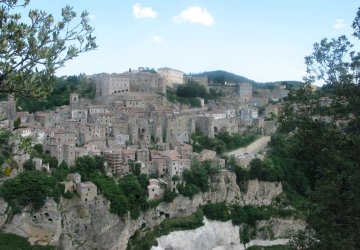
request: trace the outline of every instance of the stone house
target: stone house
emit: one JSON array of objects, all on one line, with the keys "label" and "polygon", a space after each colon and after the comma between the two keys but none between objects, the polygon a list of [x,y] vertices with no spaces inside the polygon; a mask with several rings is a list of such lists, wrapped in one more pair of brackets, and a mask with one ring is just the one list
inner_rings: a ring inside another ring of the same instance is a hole
[{"label": "stone house", "polygon": [[76,188],[77,193],[81,200],[81,201],[85,202],[89,201],[93,201],[97,195],[97,186],[91,182],[89,181],[87,182],[85,182],[77,183]]},{"label": "stone house", "polygon": [[88,110],[86,109],[73,109],[71,112],[71,119],[80,123],[85,124],[88,122]]},{"label": "stone house", "polygon": [[55,120],[52,112],[36,112],[34,118],[35,120],[41,127],[46,128],[53,128],[55,124]]},{"label": "stone house", "polygon": [[175,146],[174,145],[174,149],[178,151],[180,155],[181,159],[192,159],[193,151],[193,149],[191,145],[190,144],[182,143]]},{"label": "stone house", "polygon": [[191,136],[195,131],[195,119],[193,116],[189,115],[183,115],[179,113],[180,114],[174,114],[166,117],[165,125],[166,135],[166,142],[168,142],[171,144],[189,142],[191,141]]},{"label": "stone house", "polygon": [[150,179],[149,181],[149,185],[147,186],[148,190],[149,200],[156,200],[161,198],[161,190],[159,184],[159,180],[155,179]]},{"label": "stone house", "polygon": [[248,83],[240,83],[238,86],[238,97],[240,102],[250,102],[252,98],[252,85]]},{"label": "stone house", "polygon": [[148,148],[140,148],[136,150],[136,160],[139,161],[145,162],[149,160],[149,154],[150,152]]},{"label": "stone house", "polygon": [[130,91],[130,75],[128,74],[109,74],[101,73],[103,74],[98,74],[93,76],[93,79],[95,83],[96,87],[96,95],[97,97],[101,96],[116,95],[120,95]]}]

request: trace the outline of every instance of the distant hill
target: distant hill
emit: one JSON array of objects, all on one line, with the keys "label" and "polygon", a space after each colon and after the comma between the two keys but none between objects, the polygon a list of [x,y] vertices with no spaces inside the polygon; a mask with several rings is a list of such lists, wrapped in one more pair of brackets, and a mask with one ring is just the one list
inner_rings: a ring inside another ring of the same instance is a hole
[{"label": "distant hill", "polygon": [[304,82],[298,81],[290,81],[292,80],[288,81],[284,80],[282,81],[268,82],[262,83],[263,85],[272,86],[281,84],[282,85],[286,85],[288,89],[295,89],[300,87],[303,83]]},{"label": "distant hill", "polygon": [[220,84],[225,84],[225,82],[230,83],[249,83],[253,84],[256,82],[252,80],[242,76],[238,75],[225,71],[219,70],[215,70],[217,71],[210,71],[196,74],[192,74],[192,75],[201,76],[207,76],[209,81],[209,83]]}]

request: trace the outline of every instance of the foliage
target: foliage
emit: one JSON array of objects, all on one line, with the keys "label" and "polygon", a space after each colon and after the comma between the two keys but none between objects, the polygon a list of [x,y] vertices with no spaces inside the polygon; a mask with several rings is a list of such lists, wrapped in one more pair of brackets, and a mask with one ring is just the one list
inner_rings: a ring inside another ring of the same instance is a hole
[{"label": "foliage", "polygon": [[197,194],[201,191],[200,190],[196,185],[192,184],[178,184],[177,187],[176,187],[180,194],[184,195],[183,196],[192,198]]},{"label": "foliage", "polygon": [[271,246],[252,246],[247,248],[247,250],[289,250],[290,248],[289,246],[285,245],[275,245]]},{"label": "foliage", "polygon": [[82,177],[82,181],[92,181],[99,189],[102,193],[111,203],[111,212],[123,216],[129,211],[132,218],[134,219],[138,218],[140,211],[148,209],[149,205],[147,201],[147,186],[148,182],[145,174],[141,174],[138,176],[131,174],[125,176],[119,179],[117,184],[112,177],[105,176],[104,161],[102,157],[98,156],[91,157],[91,156],[78,157],[75,163],[75,167],[71,170],[74,172],[78,172]]},{"label": "foliage", "polygon": [[204,135],[200,132],[196,132],[192,134],[193,145],[192,145],[195,152],[200,152],[204,149],[208,149],[216,151],[219,154],[236,149],[240,147],[244,147],[248,145],[253,142],[257,137],[253,135],[247,135],[243,136],[239,134],[235,134],[231,135],[227,132],[220,133],[214,138],[210,138]]},{"label": "foliage", "polygon": [[40,10],[30,10],[27,19],[20,14],[28,4],[29,0],[20,1],[14,0],[1,0],[0,13],[1,32],[0,37],[0,93],[9,93],[21,96],[44,97],[50,92],[51,88],[47,83],[52,79],[56,70],[64,65],[65,62],[72,59],[82,53],[96,48],[95,38],[92,35],[94,29],[89,24],[88,12],[84,12],[81,14],[77,24],[73,24],[76,19],[76,14],[70,6],[63,8],[61,14],[61,19],[56,21],[52,15]]},{"label": "foliage", "polygon": [[127,199],[129,204],[130,214],[133,219],[135,219],[140,215],[140,211],[148,208],[147,197],[147,190],[145,185],[145,187],[140,184],[139,179],[135,176],[131,174],[125,176],[119,180],[119,185],[120,189]]},{"label": "foliage", "polygon": [[39,155],[43,154],[43,145],[41,144],[35,144],[33,147],[34,154],[35,153]]},{"label": "foliage", "polygon": [[172,191],[170,190],[172,189],[166,188],[164,191],[162,199],[165,202],[171,202],[177,197],[177,193]]},{"label": "foliage", "polygon": [[204,72],[196,75],[201,76],[207,76],[208,78],[209,83],[216,83],[225,84],[225,82],[232,83],[244,83],[242,82],[249,83],[255,83],[254,81],[244,77],[235,74],[220,70],[218,70],[214,71]]},{"label": "foliage", "polygon": [[234,225],[239,225],[244,223],[249,225],[251,226],[255,226],[256,221],[259,220],[268,220],[272,217],[288,217],[293,215],[293,211],[290,210],[280,209],[269,206],[256,207],[248,205],[242,207],[238,205],[234,205],[231,209],[231,218]]},{"label": "foliage", "polygon": [[90,181],[91,180],[101,191],[104,196],[111,202],[110,211],[120,216],[122,216],[126,214],[129,210],[129,203],[126,196],[125,196],[123,192],[114,180],[113,178],[101,175],[97,173],[94,173],[90,175],[91,177]]},{"label": "foliage", "polygon": [[[308,191],[309,201],[307,222],[314,231],[314,237],[318,243],[315,249],[360,249],[360,240],[359,236],[360,226],[358,215],[360,211],[360,197],[359,193],[360,187],[360,153],[358,145],[360,141],[360,120],[359,115],[360,97],[359,75],[360,55],[345,36],[332,39],[324,39],[314,45],[313,53],[306,58],[307,70],[306,84],[298,90],[292,92],[284,106],[282,115],[280,119],[280,129],[285,132],[290,133],[297,143],[290,154],[300,166],[299,170],[306,178],[308,182]],[[310,85],[319,79],[327,84],[320,90],[312,93]],[[360,12],[359,10],[353,24],[355,35],[358,39]]]},{"label": "foliage", "polygon": [[58,165],[60,166],[52,169],[51,175],[59,182],[61,182],[65,180],[67,176],[71,171],[66,165],[66,164],[61,163],[63,164]]},{"label": "foliage", "polygon": [[88,156],[78,157],[75,162],[75,171],[79,173],[82,177],[83,180],[89,180],[91,175],[94,174],[105,174],[104,160],[103,157],[97,156],[92,157],[87,155]]},{"label": "foliage", "polygon": [[209,189],[209,181],[208,174],[206,170],[202,165],[200,162],[194,161],[193,162],[190,169],[185,169],[183,173],[183,180],[188,184],[192,184],[199,188],[200,192],[207,192]]},{"label": "foliage", "polygon": [[272,160],[268,158],[263,161],[259,160],[261,159],[256,158],[250,162],[250,168],[249,175],[250,179],[254,179],[257,178],[260,180],[273,182],[280,181],[284,178],[284,175],[282,170],[280,166],[274,164]]},{"label": "foliage", "polygon": [[201,102],[195,97],[185,97],[177,96],[175,91],[171,89],[167,89],[166,92],[166,96],[168,100],[168,101],[172,102],[177,103],[188,105],[191,107],[201,107]]},{"label": "foliage", "polygon": [[174,231],[183,230],[188,230],[195,229],[203,225],[203,213],[200,209],[196,213],[188,217],[182,218],[176,218],[166,219],[162,221],[160,225],[149,231],[143,236],[141,237],[138,232],[132,237],[130,239],[128,243],[127,250],[138,250],[136,249],[150,250],[152,246],[157,245],[156,238],[157,238],[163,235],[166,235]]},{"label": "foliage", "polygon": [[176,90],[176,95],[180,97],[184,97],[188,98],[195,97],[207,98],[209,94],[204,86],[197,83],[190,83],[188,84],[183,84],[178,86]]},{"label": "foliage", "polygon": [[56,78],[52,81],[48,83],[52,88],[52,92],[42,99],[24,98],[18,100],[19,107],[23,110],[33,112],[50,109],[61,106],[65,105],[69,105],[70,93],[78,93],[79,97],[83,97],[91,99],[95,96],[95,85],[91,81],[80,75],[81,76],[70,76],[66,78]]},{"label": "foliage", "polygon": [[35,166],[32,159],[29,159],[25,161],[23,165],[24,170],[29,170],[27,171],[34,170],[35,170]]},{"label": "foliage", "polygon": [[9,250],[13,249],[13,250],[17,249],[28,250],[53,250],[58,249],[54,246],[31,246],[27,239],[13,234],[6,233],[0,232],[0,249]]},{"label": "foliage", "polygon": [[45,202],[47,197],[54,197],[57,201],[60,196],[60,191],[57,184],[57,180],[53,177],[49,176],[45,173],[38,171],[26,171],[20,174],[12,179],[6,180],[0,188],[0,195],[7,201],[11,204],[18,208],[22,208],[32,203],[32,208],[36,210],[40,208]]},{"label": "foliage", "polygon": [[202,209],[203,211],[205,216],[209,219],[221,221],[228,221],[231,217],[228,207],[225,203],[221,202],[223,203],[210,203],[203,206],[202,205]]},{"label": "foliage", "polygon": [[50,168],[54,168],[58,167],[58,159],[56,157],[45,154],[43,154],[42,157],[43,159],[43,163],[46,164],[48,163]]},{"label": "foliage", "polygon": [[212,173],[212,168],[208,167],[209,168],[205,168],[205,164],[197,160],[193,160],[192,164],[190,169],[185,169],[183,173],[183,179],[186,183],[179,184],[178,183],[177,188],[180,194],[184,195],[184,196],[192,198],[192,197],[200,192],[206,192],[208,191],[210,186],[209,183],[209,174],[210,170]]}]

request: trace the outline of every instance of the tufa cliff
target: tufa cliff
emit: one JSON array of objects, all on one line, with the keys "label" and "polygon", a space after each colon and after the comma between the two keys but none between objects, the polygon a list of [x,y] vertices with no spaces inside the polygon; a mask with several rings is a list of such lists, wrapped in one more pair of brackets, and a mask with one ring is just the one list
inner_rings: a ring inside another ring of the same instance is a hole
[{"label": "tufa cliff", "polygon": [[197,210],[199,206],[212,202],[225,202],[231,204],[254,205],[269,205],[275,197],[282,192],[282,183],[264,182],[256,180],[248,181],[246,190],[242,191],[236,183],[236,177],[234,173],[227,171],[222,171],[213,178],[210,192],[198,194],[191,199],[187,197],[179,196],[170,203],[161,203],[155,208],[141,214],[137,220],[132,220],[129,216],[125,218],[120,218],[116,215],[110,213],[110,202],[99,194],[94,201],[82,202],[76,195],[71,199],[62,198],[59,205],[50,198],[38,212],[31,212],[25,209],[11,218],[7,218],[8,206],[6,202],[0,198],[0,225],[3,231],[16,234],[27,238],[32,244],[55,245],[63,249],[109,249],[126,250],[128,239],[140,228],[154,227],[166,218],[189,216]]}]

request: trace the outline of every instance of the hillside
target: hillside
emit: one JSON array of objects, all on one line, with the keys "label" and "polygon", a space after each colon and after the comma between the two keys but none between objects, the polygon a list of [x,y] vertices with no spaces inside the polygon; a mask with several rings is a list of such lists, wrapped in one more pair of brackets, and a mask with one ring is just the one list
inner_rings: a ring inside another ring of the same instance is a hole
[{"label": "hillside", "polygon": [[226,71],[221,70],[218,70],[214,71],[208,71],[201,73],[195,74],[193,75],[200,76],[207,76],[209,81],[209,83],[220,84],[225,84],[225,82],[230,83],[240,83],[244,82],[252,84],[256,82],[252,80],[242,76],[231,73]]}]

